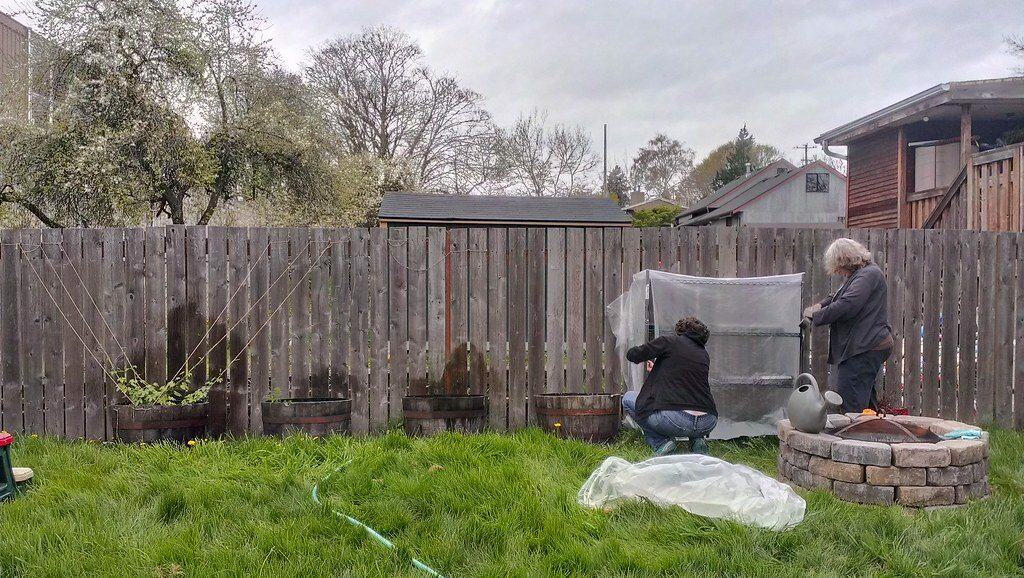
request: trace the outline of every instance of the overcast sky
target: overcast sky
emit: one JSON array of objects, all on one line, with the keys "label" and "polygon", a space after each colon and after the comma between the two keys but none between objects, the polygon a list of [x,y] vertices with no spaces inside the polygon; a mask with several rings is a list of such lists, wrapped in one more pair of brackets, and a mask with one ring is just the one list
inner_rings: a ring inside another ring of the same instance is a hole
[{"label": "overcast sky", "polygon": [[774,144],[797,158],[795,147],[834,127],[944,81],[1010,76],[1019,62],[1006,53],[1005,36],[1024,35],[1024,0],[968,1],[923,0],[828,2],[742,2],[725,0],[648,2],[579,0],[494,1],[426,0],[256,0],[268,21],[267,33],[287,68],[299,69],[309,48],[368,26],[386,24],[402,28],[420,42],[430,67],[452,74],[486,97],[486,105],[500,124],[512,123],[520,112],[546,108],[552,121],[584,125],[599,147],[603,122],[609,124],[609,153],[613,162],[630,155],[658,131],[685,142],[700,154],[733,137],[744,122],[759,141]]}]

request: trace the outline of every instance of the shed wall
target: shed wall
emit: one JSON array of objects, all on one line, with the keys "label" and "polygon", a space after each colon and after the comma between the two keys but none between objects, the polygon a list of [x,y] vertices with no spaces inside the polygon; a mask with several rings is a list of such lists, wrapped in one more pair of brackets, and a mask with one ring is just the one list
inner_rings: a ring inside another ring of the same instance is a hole
[{"label": "shed wall", "polygon": [[898,159],[898,136],[896,130],[888,130],[851,143],[848,148],[848,197],[847,220],[848,226],[854,228],[895,228],[897,223]]}]

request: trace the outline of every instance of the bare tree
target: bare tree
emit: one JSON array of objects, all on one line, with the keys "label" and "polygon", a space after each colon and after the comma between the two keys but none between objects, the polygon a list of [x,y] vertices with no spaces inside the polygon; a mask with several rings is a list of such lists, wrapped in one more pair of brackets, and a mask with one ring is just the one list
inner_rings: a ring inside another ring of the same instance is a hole
[{"label": "bare tree", "polygon": [[351,154],[370,154],[406,167],[425,189],[446,192],[468,193],[483,185],[489,139],[494,135],[490,117],[481,106],[482,96],[459,85],[455,78],[437,75],[422,64],[423,56],[418,44],[400,31],[386,27],[364,29],[360,34],[335,40],[312,54],[306,73],[308,82],[344,152]]},{"label": "bare tree", "polygon": [[588,194],[591,189],[588,177],[599,161],[593,151],[590,136],[580,127],[568,127],[561,125],[548,126],[546,112],[535,111],[529,115],[520,117],[512,128],[502,131],[497,141],[500,184],[504,191],[515,194],[567,196]]},{"label": "bare tree", "polygon": [[684,205],[688,205],[700,198],[693,193],[690,181],[694,166],[694,151],[684,146],[680,141],[670,138],[663,134],[658,134],[644,146],[640,148],[633,160],[630,170],[630,179],[634,188],[649,193],[679,201]]},{"label": "bare tree", "polygon": [[1016,74],[1024,76],[1024,36],[1010,36],[1006,38],[1009,53],[1018,57],[1023,63],[1015,69]]}]

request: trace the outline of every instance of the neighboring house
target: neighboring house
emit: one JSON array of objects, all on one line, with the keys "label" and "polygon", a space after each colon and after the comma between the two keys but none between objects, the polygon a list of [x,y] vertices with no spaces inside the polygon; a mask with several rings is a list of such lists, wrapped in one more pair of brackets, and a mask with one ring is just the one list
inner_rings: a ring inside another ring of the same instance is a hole
[{"label": "neighboring house", "polygon": [[779,160],[724,185],[680,215],[676,222],[677,226],[721,225],[783,226],[813,228],[838,228],[844,226],[846,205],[846,177],[835,169],[820,161],[814,161],[798,169],[786,160]]},{"label": "neighboring house", "polygon": [[400,192],[384,193],[378,216],[381,227],[407,226],[456,226],[563,227],[630,227],[631,219],[612,199],[591,197],[537,197],[515,196],[448,195]]},{"label": "neighboring house", "polygon": [[0,96],[8,102],[3,108],[3,113],[10,110],[19,111],[27,111],[28,89],[20,95],[6,95],[7,87],[24,81],[17,77],[22,75],[28,60],[30,30],[6,14],[0,12],[0,92]]},{"label": "neighboring house", "polygon": [[677,208],[681,210],[686,209],[678,203],[672,200],[662,197],[657,197],[630,204],[622,209],[631,215],[636,211],[649,210],[659,208]]},{"label": "neighboring house", "polygon": [[849,227],[914,228],[959,228],[979,230],[1024,231],[1024,200],[1021,189],[1024,146],[1018,139],[1024,139],[1024,77],[943,83],[816,137],[815,141],[830,155],[829,146],[846,146],[848,163],[848,223]]}]

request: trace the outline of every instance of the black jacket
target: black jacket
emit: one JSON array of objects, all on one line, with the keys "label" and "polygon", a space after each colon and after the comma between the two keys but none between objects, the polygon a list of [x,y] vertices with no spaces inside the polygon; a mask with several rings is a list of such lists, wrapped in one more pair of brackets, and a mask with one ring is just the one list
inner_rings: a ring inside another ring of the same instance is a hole
[{"label": "black jacket", "polygon": [[837,364],[861,353],[872,350],[882,342],[890,333],[887,315],[887,289],[884,275],[877,265],[871,264],[856,270],[833,296],[829,296],[820,303],[822,308],[813,314],[812,321],[815,326],[830,325],[830,337],[828,363]]},{"label": "black jacket", "polygon": [[693,410],[717,415],[717,410],[709,385],[710,358],[703,344],[694,336],[686,334],[659,337],[643,345],[631,348],[626,354],[627,361],[640,363],[650,360],[655,360],[653,369],[648,375],[638,395],[636,404],[637,416],[641,418],[659,410]]}]

